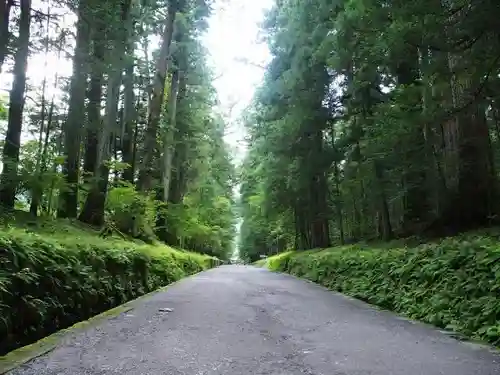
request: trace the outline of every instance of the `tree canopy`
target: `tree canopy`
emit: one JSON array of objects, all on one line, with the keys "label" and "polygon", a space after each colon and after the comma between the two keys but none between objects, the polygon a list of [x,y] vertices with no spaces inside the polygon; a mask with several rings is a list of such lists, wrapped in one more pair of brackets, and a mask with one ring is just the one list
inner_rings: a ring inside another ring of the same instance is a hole
[{"label": "tree canopy", "polygon": [[249,261],[287,248],[306,249],[326,247],[330,244],[418,235],[439,236],[494,224],[497,220],[497,169],[499,133],[499,101],[498,80],[500,53],[495,17],[500,5],[493,1],[479,3],[463,0],[447,3],[426,0],[411,2],[383,2],[371,0],[325,1],[278,0],[268,13],[262,28],[272,55],[264,80],[247,112],[246,120],[250,150],[240,172],[242,181],[240,207],[243,218],[240,241],[240,254]]},{"label": "tree canopy", "polygon": [[[214,78],[207,62],[207,54],[200,37],[207,28],[207,20],[211,13],[211,2],[203,0],[93,0],[63,1],[44,0],[39,2],[0,0],[0,65],[4,73],[10,73],[13,79],[9,98],[0,108],[0,113],[7,121],[2,157],[3,168],[0,180],[0,202],[4,210],[29,210],[32,215],[74,219],[84,223],[148,241],[158,239],[172,246],[187,248],[226,259],[231,255],[234,232],[233,198],[232,191],[236,177],[230,151],[224,140],[225,118],[217,109],[218,101],[212,82]],[[41,83],[26,74],[30,56],[40,56],[42,78]],[[58,71],[52,76],[47,68],[53,62],[73,67],[69,77]],[[153,40],[160,40],[158,47]]]},{"label": "tree canopy", "polygon": [[[464,0],[446,3],[429,0],[385,2],[371,0],[325,1],[276,0],[261,27],[273,59],[265,69],[264,79],[245,114],[249,151],[242,165],[236,171],[224,139],[225,117],[217,110],[218,100],[201,37],[206,30],[213,6],[210,0],[134,0],[22,1],[0,0],[0,67],[13,77],[8,99],[1,102],[0,113],[6,124],[3,142],[0,202],[4,210],[29,210],[32,215],[74,219],[92,226],[110,228],[124,236],[155,240],[228,259],[235,235],[234,188],[240,183],[239,211],[241,215],[240,252],[246,261],[289,248],[306,249],[325,247],[335,243],[414,236],[441,236],[497,223],[497,182],[500,132],[499,81],[499,37],[495,18],[500,6],[496,1],[475,2]],[[44,68],[56,61],[73,67],[70,75],[42,69],[42,79],[35,80],[26,73],[29,59],[39,55]]]}]

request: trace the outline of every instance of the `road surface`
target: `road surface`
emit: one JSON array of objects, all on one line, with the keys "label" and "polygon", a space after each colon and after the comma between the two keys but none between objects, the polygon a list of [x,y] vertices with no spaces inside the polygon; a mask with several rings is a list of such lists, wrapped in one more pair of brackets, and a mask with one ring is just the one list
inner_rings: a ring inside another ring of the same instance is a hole
[{"label": "road surface", "polygon": [[409,375],[500,375],[500,357],[491,351],[455,340],[427,326],[406,321],[390,313],[377,310],[365,304],[328,291],[321,287],[295,278],[248,266],[224,266],[191,277],[173,285],[164,291],[138,302],[134,309],[74,335],[54,350],[11,371],[9,375],[161,375]]}]

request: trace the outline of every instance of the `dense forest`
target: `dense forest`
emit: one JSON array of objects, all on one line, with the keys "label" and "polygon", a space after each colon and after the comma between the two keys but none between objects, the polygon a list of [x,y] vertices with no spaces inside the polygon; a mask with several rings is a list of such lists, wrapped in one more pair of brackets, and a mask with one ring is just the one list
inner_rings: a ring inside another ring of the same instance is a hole
[{"label": "dense forest", "polygon": [[[203,39],[214,7],[211,0],[0,0],[0,88],[9,94],[0,97],[1,146],[0,207],[0,355],[190,275],[218,266],[232,256],[238,218],[240,226],[238,249],[241,258],[276,271],[287,272],[404,315],[500,345],[499,305],[500,255],[498,244],[499,204],[500,138],[500,3],[496,0],[416,1],[338,0],[275,0],[260,27],[271,56],[260,86],[242,117],[247,133],[248,151],[241,165],[235,166],[224,137],[229,116],[222,112]],[[238,203],[232,193],[239,184]]]},{"label": "dense forest", "polygon": [[246,114],[250,149],[241,171],[241,209],[243,217],[240,248],[242,257],[254,261],[261,255],[292,249],[309,249],[366,240],[384,240],[413,236],[431,238],[489,226],[498,222],[498,185],[500,134],[500,49],[497,16],[500,11],[500,2],[462,0],[451,2],[428,0],[409,2],[383,2],[372,0],[328,1],[277,0],[262,26],[272,57],[263,82]]},{"label": "dense forest", "polygon": [[[2,171],[0,181],[0,201],[5,216],[10,212],[29,211],[33,217],[54,217],[72,220],[148,241],[155,238],[173,246],[210,254],[226,260],[230,255],[234,236],[233,189],[236,177],[229,150],[223,139],[225,124],[224,115],[217,110],[218,99],[212,83],[214,76],[207,63],[207,52],[199,39],[206,29],[211,9],[210,3],[203,0],[173,0],[168,2],[151,0],[60,1],[52,0],[0,0],[0,61],[2,86],[12,77],[11,87],[3,87],[11,93],[2,98],[1,114],[5,127],[2,142]],[[28,62],[36,66],[38,80],[27,74]],[[64,76],[64,66],[72,66],[71,75]],[[60,64],[62,69],[54,69],[53,64]]]}]

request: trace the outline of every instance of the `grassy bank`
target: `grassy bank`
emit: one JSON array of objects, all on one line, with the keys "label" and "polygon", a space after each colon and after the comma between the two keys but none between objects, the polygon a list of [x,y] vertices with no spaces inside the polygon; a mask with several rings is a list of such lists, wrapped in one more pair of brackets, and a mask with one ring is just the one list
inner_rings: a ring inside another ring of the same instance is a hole
[{"label": "grassy bank", "polygon": [[379,248],[358,245],[303,252],[288,252],[267,259],[267,266],[272,270],[285,272],[308,279],[332,289],[406,316],[461,333],[471,338],[483,340],[495,345],[500,345],[500,245],[496,238],[477,236],[463,236],[459,238],[449,238],[433,244],[427,244],[412,248],[407,247],[395,248]]},{"label": "grassy bank", "polygon": [[57,223],[52,225],[38,224],[29,228],[5,227],[0,230],[0,355],[16,348],[33,342],[49,334],[114,307],[186,276],[219,265],[217,259],[197,254],[175,250],[162,245],[151,245],[114,238],[110,239],[98,238],[93,230]]}]

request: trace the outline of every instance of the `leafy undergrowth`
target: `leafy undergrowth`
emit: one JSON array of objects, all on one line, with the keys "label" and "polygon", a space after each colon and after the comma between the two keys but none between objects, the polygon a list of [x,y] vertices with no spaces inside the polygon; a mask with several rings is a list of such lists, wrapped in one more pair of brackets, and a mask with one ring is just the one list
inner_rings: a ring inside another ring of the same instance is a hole
[{"label": "leafy undergrowth", "polygon": [[413,319],[421,320],[439,327],[459,332],[471,338],[489,342],[494,345],[500,345],[500,248],[497,238],[474,235],[450,238],[434,243],[411,248],[407,247],[387,249],[356,245],[328,249],[303,252],[288,252],[268,259],[268,267],[272,270],[285,272],[314,281],[327,287],[389,310],[395,311]]},{"label": "leafy undergrowth", "polygon": [[69,222],[48,222],[42,224],[35,223],[23,229],[22,225],[6,227],[0,230],[0,355],[16,348],[33,342],[47,335],[173,282],[183,277],[219,265],[219,259],[174,249],[159,245],[151,245],[114,238],[103,239],[96,236],[96,232],[90,229],[76,227]]},{"label": "leafy undergrowth", "polygon": [[263,268],[267,267],[267,259],[261,259],[257,261],[252,264],[256,266],[259,267]]}]

